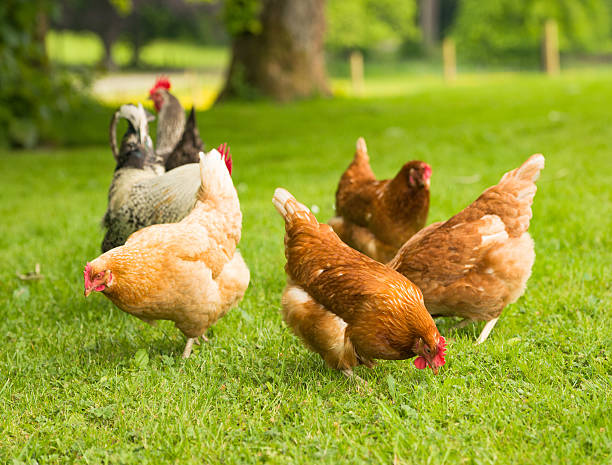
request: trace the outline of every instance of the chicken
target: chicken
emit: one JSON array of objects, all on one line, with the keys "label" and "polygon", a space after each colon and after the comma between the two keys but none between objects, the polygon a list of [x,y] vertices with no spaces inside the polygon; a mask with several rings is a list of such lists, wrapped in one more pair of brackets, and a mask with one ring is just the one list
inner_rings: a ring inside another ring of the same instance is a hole
[{"label": "chicken", "polygon": [[148,322],[162,319],[173,321],[178,329],[188,338],[183,354],[185,358],[189,357],[193,346],[212,324],[224,315],[242,299],[249,282],[249,270],[236,247],[240,239],[242,217],[238,197],[222,155],[214,150],[203,156],[200,163],[201,183],[196,204],[192,211],[180,223],[152,225],[132,234],[124,245],[108,251],[86,265],[84,275],[86,297],[93,291],[101,292],[122,310]]},{"label": "chicken", "polygon": [[156,155],[165,161],[177,145],[181,139],[185,126],[185,113],[183,107],[175,96],[169,92],[171,85],[167,77],[160,77],[149,91],[149,97],[153,102],[155,109],[158,113],[156,148]]},{"label": "chicken", "polygon": [[198,163],[199,159],[199,153],[204,150],[204,145],[200,137],[195,118],[195,111],[193,107],[185,125],[183,133],[179,141],[167,158],[165,162],[165,170],[169,171],[180,166],[191,163]]},{"label": "chicken", "polygon": [[[124,243],[130,234],[146,226],[154,224],[176,222],[184,218],[192,209],[195,204],[197,192],[200,186],[200,169],[197,163],[186,164],[164,174],[164,160],[160,161],[154,151],[148,134],[147,117],[145,112],[132,105],[124,105],[115,114],[111,123],[111,144],[117,163],[108,193],[108,207],[102,222],[106,230],[101,249],[105,252]],[[128,119],[128,127],[121,148],[117,153],[114,132],[117,122],[120,117]],[[231,157],[228,150],[226,160],[231,174]],[[140,143],[141,139],[147,143]],[[223,149],[224,157],[226,145]]]},{"label": "chicken", "polygon": [[364,138],[358,138],[354,160],[341,177],[336,194],[336,216],[328,222],[344,242],[378,261],[385,263],[389,261],[403,244],[407,240],[425,225],[429,208],[431,167],[422,161],[412,161],[405,164],[393,179],[378,181],[370,167],[366,144]]},{"label": "chicken", "polygon": [[445,363],[445,341],[425,307],[421,293],[416,286],[397,272],[349,247],[340,240],[329,225],[318,223],[314,215],[288,192],[280,188],[275,191],[273,204],[284,219],[286,228],[285,245],[287,284],[282,296],[282,314],[285,322],[309,349],[319,354],[331,368],[338,369],[350,377],[354,367],[360,364],[372,367],[375,359],[401,360],[419,356],[414,362],[418,369],[429,365],[435,372]]},{"label": "chicken", "polygon": [[415,283],[423,293],[426,306],[433,316],[457,316],[465,318],[460,327],[473,320],[487,321],[476,343],[484,342],[495,325],[503,309],[523,295],[535,259],[534,244],[527,230],[532,216],[531,207],[536,190],[535,182],[544,166],[544,157],[538,154],[532,156],[520,167],[505,174],[498,184],[487,189],[477,200],[447,221],[431,224],[407,241],[389,265]]},{"label": "chicken", "polygon": [[168,79],[163,77],[157,80],[150,92],[150,96],[159,115],[157,127],[157,147],[156,154],[159,159],[165,160],[165,170],[169,171],[184,164],[199,163],[199,153],[204,149],[204,145],[200,137],[195,118],[195,107],[192,108],[186,123],[183,108],[177,98],[169,92],[170,84]]}]

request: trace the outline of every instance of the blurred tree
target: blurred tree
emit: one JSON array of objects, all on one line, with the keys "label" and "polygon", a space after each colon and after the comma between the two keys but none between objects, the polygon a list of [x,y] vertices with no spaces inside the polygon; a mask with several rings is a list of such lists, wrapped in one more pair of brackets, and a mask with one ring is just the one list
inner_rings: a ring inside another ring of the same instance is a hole
[{"label": "blurred tree", "polygon": [[225,19],[228,30],[233,37],[232,58],[224,88],[220,95],[219,100],[231,98],[250,98],[261,95],[284,101],[296,98],[329,93],[326,76],[323,45],[325,27],[324,0],[225,0]]},{"label": "blurred tree", "polygon": [[329,0],[327,9],[328,29],[326,40],[327,45],[334,51],[344,52],[357,49],[364,51],[371,50],[383,44],[397,45],[408,40],[417,40],[420,34],[415,21],[417,8],[416,0]]},{"label": "blurred tree", "polygon": [[455,22],[458,9],[458,5],[461,0],[440,0],[439,13],[439,23],[440,21],[439,35],[438,39],[442,39],[448,35],[448,31],[453,27]]},{"label": "blurred tree", "polygon": [[104,48],[103,67],[107,69],[116,68],[112,55],[112,46],[118,39],[127,39],[132,46],[131,66],[140,66],[140,50],[149,42],[155,39],[187,39],[201,42],[224,43],[227,37],[221,22],[217,19],[222,0],[97,0],[93,2],[86,0],[60,0],[61,12],[58,20],[53,23],[57,28],[78,31],[92,31],[101,38]]},{"label": "blurred tree", "polygon": [[432,1],[419,0],[417,12],[419,24],[417,34],[404,38],[401,48],[402,54],[406,56],[414,56],[431,55],[438,47],[442,39],[448,35],[449,31],[454,25],[459,4],[462,0],[438,0]]},{"label": "blurred tree", "polygon": [[419,12],[421,32],[422,32],[424,49],[427,54],[431,54],[437,46],[439,41],[440,21],[440,17],[439,0],[420,0]]},{"label": "blurred tree", "polygon": [[513,63],[534,65],[539,62],[542,33],[544,21],[549,18],[557,20],[559,27],[560,50],[567,52],[594,52],[608,47],[610,39],[610,0],[489,0],[485,2],[478,0],[460,0],[458,17],[453,33],[457,43],[458,54],[467,61],[486,63]]},{"label": "blurred tree", "polygon": [[186,39],[200,42],[204,41],[218,43],[227,41],[227,36],[221,22],[216,21],[221,5],[219,1],[205,0],[132,0],[132,9],[127,17],[123,35],[129,40],[132,46],[132,59],[130,65],[136,67],[140,67],[140,52],[142,47],[154,39]]},{"label": "blurred tree", "polygon": [[74,92],[70,81],[66,75],[58,70],[52,69],[46,55],[45,40],[49,18],[55,12],[53,3],[49,0],[3,0],[0,5],[0,99],[3,103],[0,107],[0,144],[9,144],[14,146],[31,147],[35,145],[44,131],[50,128],[52,119],[61,111],[67,110],[79,95]]},{"label": "blurred tree", "polygon": [[125,18],[131,9],[131,2],[118,3],[114,0],[98,0],[94,1],[82,0],[60,0],[61,12],[54,24],[55,27],[76,31],[91,31],[97,34],[103,43],[104,53],[101,64],[106,69],[112,69],[116,68],[112,55],[112,46],[119,37],[125,24]]}]

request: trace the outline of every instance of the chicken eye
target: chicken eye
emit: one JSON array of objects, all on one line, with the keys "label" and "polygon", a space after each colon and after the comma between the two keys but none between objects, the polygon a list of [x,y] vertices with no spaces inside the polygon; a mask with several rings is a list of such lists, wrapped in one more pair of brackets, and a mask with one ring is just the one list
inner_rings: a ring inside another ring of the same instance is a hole
[{"label": "chicken eye", "polygon": [[96,276],[96,278],[101,278],[103,275],[102,271],[101,273],[100,271]]},{"label": "chicken eye", "polygon": [[428,354],[430,354],[431,351],[430,351],[429,347],[425,347],[425,352]]}]

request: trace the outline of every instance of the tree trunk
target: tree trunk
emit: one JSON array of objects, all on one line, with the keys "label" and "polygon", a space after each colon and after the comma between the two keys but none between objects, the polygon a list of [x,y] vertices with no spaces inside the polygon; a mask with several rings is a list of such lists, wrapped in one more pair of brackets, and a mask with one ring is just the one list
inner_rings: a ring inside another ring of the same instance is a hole
[{"label": "tree trunk", "polygon": [[423,44],[426,53],[431,54],[437,45],[439,38],[439,4],[438,0],[421,0],[420,7],[420,21],[423,38]]},{"label": "tree trunk", "polygon": [[141,64],[140,55],[141,53],[142,43],[140,35],[138,31],[133,31],[131,43],[132,47],[132,54],[131,58],[130,67],[135,68],[140,68]]},{"label": "tree trunk", "polygon": [[48,56],[46,46],[46,37],[49,25],[49,20],[47,10],[41,7],[40,8],[36,15],[36,20],[33,37],[39,48],[40,48],[39,59],[36,64],[42,69],[47,69],[49,65]]},{"label": "tree trunk", "polygon": [[114,70],[117,68],[116,64],[113,59],[112,54],[112,47],[114,40],[106,34],[102,34],[101,37],[103,45],[104,51],[104,55],[101,62],[101,66],[105,69],[109,71]]},{"label": "tree trunk", "polygon": [[323,44],[325,28],[325,18],[324,14],[325,0],[262,0],[262,9],[260,19],[262,29],[259,34],[243,33],[233,38],[232,58],[225,86],[218,100],[255,95],[264,95],[280,101],[284,101],[316,95],[329,95],[325,66]]}]

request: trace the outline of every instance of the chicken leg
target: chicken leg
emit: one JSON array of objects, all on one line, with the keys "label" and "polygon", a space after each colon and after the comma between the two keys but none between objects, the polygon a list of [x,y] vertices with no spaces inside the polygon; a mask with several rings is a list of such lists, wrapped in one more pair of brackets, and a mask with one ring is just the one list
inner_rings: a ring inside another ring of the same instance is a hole
[{"label": "chicken leg", "polygon": [[480,335],[476,341],[476,344],[480,344],[484,342],[487,338],[491,332],[499,318],[500,317],[497,317],[487,322],[484,327]]},{"label": "chicken leg", "polygon": [[195,343],[199,344],[199,341],[197,337],[193,338],[188,338],[181,358],[185,358],[183,359],[189,358],[192,352],[193,344]]}]

